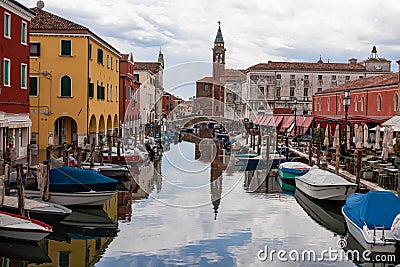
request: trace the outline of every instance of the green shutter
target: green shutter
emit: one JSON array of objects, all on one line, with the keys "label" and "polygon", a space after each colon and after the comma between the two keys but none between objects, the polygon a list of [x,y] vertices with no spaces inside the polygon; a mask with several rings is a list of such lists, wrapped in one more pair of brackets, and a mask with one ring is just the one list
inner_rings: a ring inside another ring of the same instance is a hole
[{"label": "green shutter", "polygon": [[10,84],[10,62],[8,60],[4,60],[4,66],[3,70],[4,68],[3,74],[4,72],[4,85],[5,85],[9,86]]},{"label": "green shutter", "polygon": [[89,83],[89,89],[88,96],[89,98],[93,98],[94,96],[94,83]]},{"label": "green shutter", "polygon": [[61,55],[66,55],[70,56],[71,54],[71,40],[61,40]]},{"label": "green shutter", "polygon": [[21,35],[21,41],[24,45],[26,42],[26,38],[27,34],[26,33],[26,23],[23,22],[22,24]]},{"label": "green shutter", "polygon": [[97,99],[101,99],[101,86],[99,85],[97,85]]},{"label": "green shutter", "polygon": [[25,88],[27,87],[26,80],[26,65],[21,65],[21,88]]},{"label": "green shutter", "polygon": [[30,77],[30,95],[33,96],[37,96],[38,94],[38,78],[36,77]]},{"label": "green shutter", "polygon": [[71,81],[70,77],[67,76],[63,76],[61,79],[61,96],[71,96]]},{"label": "green shutter", "polygon": [[9,14],[5,14],[4,19],[4,35],[8,37],[10,37],[10,16]]}]

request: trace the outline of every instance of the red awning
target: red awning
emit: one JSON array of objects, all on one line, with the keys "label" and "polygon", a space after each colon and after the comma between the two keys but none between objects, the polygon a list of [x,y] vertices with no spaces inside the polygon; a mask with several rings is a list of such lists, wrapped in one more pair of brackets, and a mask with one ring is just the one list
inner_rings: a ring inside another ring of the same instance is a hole
[{"label": "red awning", "polygon": [[276,127],[280,124],[283,119],[283,116],[278,116],[274,115],[273,120],[270,121],[270,122],[271,125],[269,126]]},{"label": "red awning", "polygon": [[[303,135],[304,134],[307,132],[314,118],[311,116],[301,116],[296,118],[296,122],[297,134]],[[291,135],[294,135],[294,126],[291,132]]]},{"label": "red awning", "polygon": [[257,115],[253,122],[255,123],[253,124],[260,124],[260,120],[261,121],[263,115]]},{"label": "red awning", "polygon": [[268,125],[270,121],[273,117],[273,115],[269,115],[265,114],[263,119],[260,125],[267,126],[268,126]]},{"label": "red awning", "polygon": [[280,132],[284,132],[286,129],[290,127],[290,126],[294,121],[294,116],[284,116],[282,124],[280,128]]}]

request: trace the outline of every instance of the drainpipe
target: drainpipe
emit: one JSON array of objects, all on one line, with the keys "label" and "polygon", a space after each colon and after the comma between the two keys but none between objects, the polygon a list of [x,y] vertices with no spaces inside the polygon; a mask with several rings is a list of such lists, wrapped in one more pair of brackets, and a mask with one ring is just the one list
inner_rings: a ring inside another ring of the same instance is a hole
[{"label": "drainpipe", "polygon": [[86,77],[88,78],[87,83],[86,103],[86,134],[87,142],[90,143],[89,132],[89,81],[90,67],[89,69],[90,63],[89,53],[90,45],[90,36],[87,36],[88,44],[87,53],[88,51],[87,58],[87,75]]}]

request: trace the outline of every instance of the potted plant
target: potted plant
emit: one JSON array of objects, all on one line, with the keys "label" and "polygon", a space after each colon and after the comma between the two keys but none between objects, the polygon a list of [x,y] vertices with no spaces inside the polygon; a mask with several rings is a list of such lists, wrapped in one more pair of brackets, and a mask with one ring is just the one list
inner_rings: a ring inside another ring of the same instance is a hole
[{"label": "potted plant", "polygon": [[363,179],[368,180],[372,180],[373,172],[372,168],[368,166],[363,167],[360,171],[361,175],[362,178],[363,176]]},{"label": "potted plant", "polygon": [[12,148],[14,147],[13,140],[11,132],[8,132],[6,136],[6,140],[8,148]]},{"label": "potted plant", "polygon": [[345,169],[348,171],[352,170],[351,169],[351,164],[353,160],[353,158],[351,157],[345,157],[344,161],[345,163]]}]

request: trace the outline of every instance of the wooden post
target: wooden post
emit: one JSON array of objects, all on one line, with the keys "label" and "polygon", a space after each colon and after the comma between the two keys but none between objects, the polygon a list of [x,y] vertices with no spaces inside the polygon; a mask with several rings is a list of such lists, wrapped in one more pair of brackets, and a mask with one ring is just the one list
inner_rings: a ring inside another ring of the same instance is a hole
[{"label": "wooden post", "polygon": [[117,159],[118,163],[120,162],[121,154],[121,142],[120,138],[118,138],[117,147]]},{"label": "wooden post", "polygon": [[80,168],[82,167],[82,155],[83,157],[82,147],[78,147],[77,150],[77,167]]},{"label": "wooden post", "polygon": [[356,149],[355,152],[355,165],[354,172],[355,170],[356,180],[357,187],[359,190],[360,186],[360,182],[361,176],[360,178],[361,172],[361,165],[362,153],[362,149]]},{"label": "wooden post", "polygon": [[41,192],[41,196],[42,200],[47,202],[48,201],[50,200],[49,183],[49,177],[50,165],[48,161],[44,161],[42,166],[40,166],[41,183],[42,183],[40,188]]},{"label": "wooden post", "polygon": [[400,199],[400,165],[398,169],[397,180],[397,195]]},{"label": "wooden post", "polygon": [[4,166],[5,177],[4,182],[5,191],[5,195],[8,196],[10,195],[10,187],[9,189],[10,176],[11,166],[5,162],[7,162],[7,158],[4,162],[5,163]]},{"label": "wooden post", "polygon": [[338,176],[339,172],[339,168],[340,154],[339,155],[340,151],[339,146],[338,144],[336,147],[336,152],[335,157],[336,155],[335,168],[335,172]]},{"label": "wooden post", "polygon": [[94,162],[95,146],[93,142],[91,146],[91,151],[90,156],[91,154],[90,163],[90,168],[93,169],[94,167]]},{"label": "wooden post", "polygon": [[258,131],[258,135],[257,136],[258,140],[257,145],[257,154],[260,155],[261,153],[261,143],[262,145],[261,139],[261,135],[260,131]]},{"label": "wooden post", "polygon": [[64,166],[68,166],[68,152],[66,146],[66,144],[64,144],[63,147],[63,158]]},{"label": "wooden post", "polygon": [[313,146],[312,147],[313,140],[310,140],[309,143],[309,148],[308,146],[309,152],[308,150],[309,154],[308,157],[309,165],[312,166],[313,164],[312,158],[313,154],[313,150],[312,152]]},{"label": "wooden post", "polygon": [[289,144],[289,139],[287,134],[286,136],[285,141],[286,151],[285,149],[286,153],[285,152],[286,156],[286,161],[288,161],[289,147],[288,148]]},{"label": "wooden post", "polygon": [[99,154],[100,160],[100,166],[104,166],[103,151],[103,142],[100,142]]},{"label": "wooden post", "polygon": [[25,216],[24,203],[24,192],[23,173],[23,168],[22,164],[18,164],[16,167],[17,175],[17,184],[18,202],[18,211],[19,215],[24,216]]},{"label": "wooden post", "polygon": [[108,137],[108,153],[107,158],[108,156],[108,162],[111,163],[112,163],[112,144],[110,139],[112,138],[109,136]]},{"label": "wooden post", "polygon": [[[267,165],[268,167],[272,166],[272,161],[270,159],[270,137],[268,134],[265,139],[266,143],[266,160],[268,165]],[[267,168],[267,171],[269,171],[269,168]]]}]

